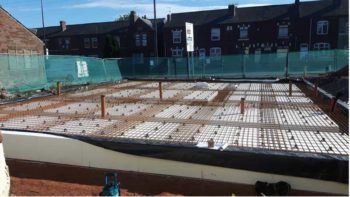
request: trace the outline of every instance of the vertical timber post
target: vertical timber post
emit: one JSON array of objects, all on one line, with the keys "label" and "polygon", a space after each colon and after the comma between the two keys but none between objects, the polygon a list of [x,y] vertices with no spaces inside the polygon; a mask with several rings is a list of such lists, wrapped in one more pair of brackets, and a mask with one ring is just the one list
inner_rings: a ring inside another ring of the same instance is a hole
[{"label": "vertical timber post", "polygon": [[163,99],[162,92],[162,82],[159,82],[159,95],[161,101]]},{"label": "vertical timber post", "polygon": [[244,113],[245,104],[244,106],[245,98],[241,98],[240,107],[241,114],[245,114]]},{"label": "vertical timber post", "polygon": [[315,84],[314,89],[314,96],[317,97],[318,95],[318,88],[319,84],[318,80]]},{"label": "vertical timber post", "polygon": [[338,100],[334,97],[332,97],[330,103],[330,112],[334,112],[337,101]]},{"label": "vertical timber post", "polygon": [[101,117],[104,118],[105,118],[106,112],[106,102],[105,95],[101,95]]},{"label": "vertical timber post", "polygon": [[60,96],[61,92],[61,84],[59,80],[57,83],[57,96]]}]

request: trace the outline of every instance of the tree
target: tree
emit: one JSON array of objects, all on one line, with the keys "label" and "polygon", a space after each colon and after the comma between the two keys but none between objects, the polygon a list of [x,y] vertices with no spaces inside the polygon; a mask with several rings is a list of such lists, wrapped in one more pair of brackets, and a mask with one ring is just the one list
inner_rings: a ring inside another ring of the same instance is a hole
[{"label": "tree", "polygon": [[125,21],[129,20],[130,16],[129,14],[123,14],[125,15],[120,15],[118,19],[115,20],[117,21]]},{"label": "tree", "polygon": [[112,58],[119,57],[120,55],[120,46],[118,41],[111,35],[107,35],[106,38],[104,50],[103,57],[106,58]]}]

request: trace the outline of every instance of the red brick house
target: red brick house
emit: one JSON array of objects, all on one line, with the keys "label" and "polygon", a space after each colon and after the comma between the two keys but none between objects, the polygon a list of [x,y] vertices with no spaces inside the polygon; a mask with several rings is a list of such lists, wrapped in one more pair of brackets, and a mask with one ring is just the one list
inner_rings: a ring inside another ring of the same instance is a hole
[{"label": "red brick house", "polygon": [[35,34],[18,21],[12,16],[4,9],[0,5],[0,53],[19,54],[43,54],[43,48],[44,44]]},{"label": "red brick house", "polygon": [[194,24],[195,55],[204,56],[216,56],[236,54],[250,54],[293,51],[308,50],[323,50],[325,49],[348,48],[348,0],[322,0],[318,1],[302,2],[296,0],[291,4],[274,5],[253,7],[238,7],[234,5],[229,5],[227,9],[223,9],[173,14],[169,15],[163,29],[164,34],[165,56],[182,57],[186,56],[185,29],[185,22],[190,22]]},{"label": "red brick house", "polygon": [[[142,62],[144,58],[155,56],[154,41],[154,20],[137,16],[135,11],[131,11],[129,20],[82,24],[67,25],[65,21],[61,21],[59,26],[45,27],[46,42],[46,46],[49,50],[50,55],[76,55],[98,57],[104,57],[104,50],[107,36],[112,36],[118,44],[121,53],[117,57],[134,57],[136,62]],[[164,19],[157,19],[158,34],[159,46],[162,46],[161,41],[163,37],[162,30]],[[42,39],[44,34],[43,28],[36,28],[35,30],[38,37]]]}]

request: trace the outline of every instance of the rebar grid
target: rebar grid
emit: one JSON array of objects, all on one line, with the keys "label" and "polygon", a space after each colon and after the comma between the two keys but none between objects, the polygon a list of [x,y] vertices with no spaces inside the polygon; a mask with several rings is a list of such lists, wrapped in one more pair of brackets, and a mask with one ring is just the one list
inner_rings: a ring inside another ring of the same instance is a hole
[{"label": "rebar grid", "polygon": [[[206,88],[198,87],[196,83],[179,83],[163,82],[163,99],[159,100],[158,82],[129,82],[115,85],[107,85],[90,89],[83,88],[79,91],[66,93],[59,97],[55,96],[7,105],[0,107],[0,128],[7,129],[54,133],[58,134],[84,136],[112,140],[123,140],[149,142],[155,142],[167,144],[197,144],[213,139],[215,143],[235,147],[243,147],[285,151],[321,153],[347,155],[348,135],[340,133],[338,124],[324,112],[293,83],[293,95],[288,97],[289,84],[270,84],[248,83],[235,84],[221,83],[210,83]],[[105,118],[101,117],[100,95],[106,95],[107,108]],[[244,114],[240,113],[240,99],[245,97]]]}]

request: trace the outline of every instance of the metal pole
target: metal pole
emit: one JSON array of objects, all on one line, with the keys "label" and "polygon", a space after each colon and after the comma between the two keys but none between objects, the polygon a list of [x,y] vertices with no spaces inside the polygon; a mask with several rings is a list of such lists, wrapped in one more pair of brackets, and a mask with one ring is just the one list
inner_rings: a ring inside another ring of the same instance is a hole
[{"label": "metal pole", "polygon": [[43,1],[41,0],[41,13],[42,19],[43,33],[44,48],[44,53],[46,49],[46,32],[45,27],[44,14],[43,5]]},{"label": "metal pole", "polygon": [[190,76],[190,70],[189,65],[190,67],[189,63],[190,65],[189,58],[190,52],[187,52],[187,76],[189,80]]},{"label": "metal pole", "polygon": [[154,40],[155,57],[158,57],[158,41],[157,37],[158,33],[157,26],[156,11],[156,0],[153,0],[154,8],[154,27],[155,31]]}]

